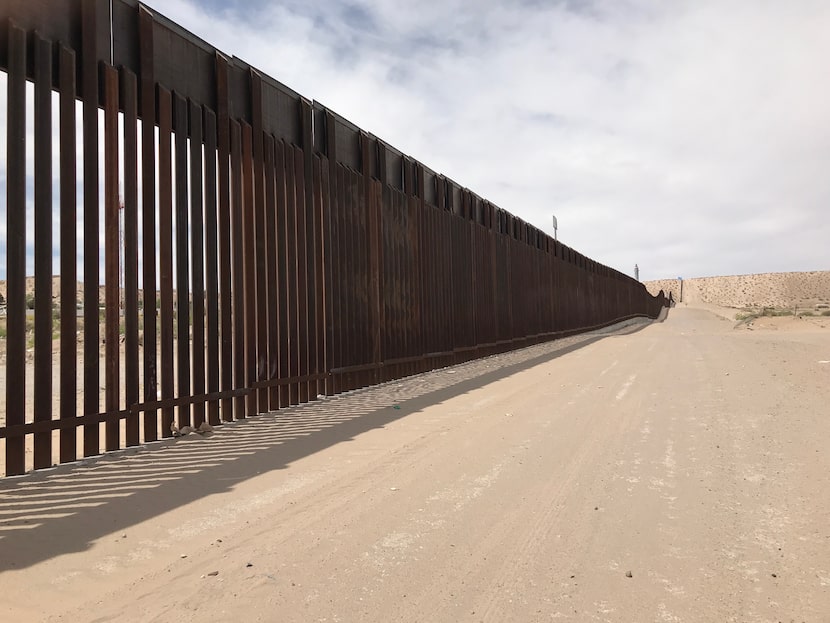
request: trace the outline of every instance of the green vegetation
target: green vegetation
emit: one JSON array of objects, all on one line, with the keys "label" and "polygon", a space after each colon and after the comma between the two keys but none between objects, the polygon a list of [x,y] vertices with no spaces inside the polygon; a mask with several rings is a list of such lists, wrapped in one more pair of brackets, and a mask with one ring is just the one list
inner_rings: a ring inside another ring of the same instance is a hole
[{"label": "green vegetation", "polygon": [[790,308],[781,308],[767,307],[751,308],[747,307],[736,313],[735,320],[744,323],[764,317],[803,317],[830,316],[830,310],[799,309],[798,307]]}]

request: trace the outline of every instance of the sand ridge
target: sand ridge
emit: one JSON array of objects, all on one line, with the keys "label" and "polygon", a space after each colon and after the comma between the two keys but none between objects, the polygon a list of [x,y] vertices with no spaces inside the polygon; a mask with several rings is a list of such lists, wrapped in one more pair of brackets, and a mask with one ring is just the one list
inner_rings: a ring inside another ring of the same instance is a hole
[{"label": "sand ridge", "polygon": [[[830,305],[830,271],[810,271],[808,272],[788,272],[694,278],[682,280],[682,301],[688,303],[707,303],[725,307],[742,308],[746,307],[807,308],[814,309],[816,305]],[[681,281],[676,278],[643,282],[647,289],[654,296],[662,289],[667,296],[670,292],[676,301],[681,301]]]}]

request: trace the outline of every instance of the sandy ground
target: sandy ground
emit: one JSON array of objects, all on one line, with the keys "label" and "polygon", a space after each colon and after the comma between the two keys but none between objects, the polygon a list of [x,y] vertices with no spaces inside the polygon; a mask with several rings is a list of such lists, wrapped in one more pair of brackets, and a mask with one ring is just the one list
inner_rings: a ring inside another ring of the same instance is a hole
[{"label": "sandy ground", "polygon": [[636,324],[606,334],[579,337],[416,377],[225,427],[208,439],[189,437],[0,483],[0,621],[638,621],[825,622],[830,620],[830,382],[830,330],[745,330],[707,310],[678,306],[664,323]]},{"label": "sandy ground", "polygon": [[[51,376],[52,380],[51,405],[53,419],[58,419],[60,412],[60,340],[53,340]],[[77,347],[76,384],[76,415],[80,416],[84,414],[84,345],[83,338],[79,337]],[[26,421],[33,421],[34,405],[34,360],[30,349],[25,372],[25,409],[27,414]],[[5,342],[0,340],[0,426],[6,425],[6,377]],[[106,411],[105,394],[106,386],[105,345],[101,343],[98,360],[99,372],[98,403],[100,412]],[[126,368],[125,345],[122,341],[119,346],[120,359],[119,367],[120,407],[126,409]],[[25,441],[25,450],[26,470],[31,471],[34,467],[34,435],[27,435]],[[54,431],[52,435],[52,460],[55,465],[60,462],[60,431]],[[138,354],[139,368],[139,396],[144,397],[143,353],[143,346],[139,346]],[[80,426],[77,430],[76,457],[84,457],[84,429]],[[0,478],[5,477],[5,444],[0,442]],[[105,451],[105,425],[102,421],[99,426],[99,452]],[[121,447],[126,447],[126,421],[121,419],[120,426]],[[174,354],[173,363],[174,379],[178,378],[178,361],[175,355],[178,342],[175,338],[173,344]],[[140,436],[144,435],[143,415],[140,419]],[[157,419],[158,430],[161,430],[161,414]],[[161,349],[160,340],[157,344],[157,354]],[[160,390],[157,395],[160,400],[161,396]]]}]

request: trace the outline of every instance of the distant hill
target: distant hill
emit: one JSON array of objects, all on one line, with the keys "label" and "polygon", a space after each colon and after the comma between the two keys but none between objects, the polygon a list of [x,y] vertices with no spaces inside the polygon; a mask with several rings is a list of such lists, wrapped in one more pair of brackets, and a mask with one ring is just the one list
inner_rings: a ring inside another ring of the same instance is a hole
[{"label": "distant hill", "polygon": [[[695,303],[699,302],[734,308],[755,307],[774,307],[785,308],[796,307],[811,308],[817,305],[830,304],[830,271],[811,271],[805,272],[770,273],[684,279],[682,283],[683,289],[683,302]],[[655,294],[662,289],[667,296],[671,291],[676,301],[680,301],[680,282],[676,279],[643,282],[650,293]]]},{"label": "distant hill", "polygon": [[[60,303],[60,276],[52,276],[52,298],[55,303]],[[35,286],[35,279],[32,275],[26,278],[26,295],[34,294]],[[84,283],[79,281],[77,284],[77,294],[76,301],[79,305],[83,303],[84,291]],[[5,300],[7,294],[6,280],[0,280],[0,292]],[[104,294],[105,290],[104,286],[99,286],[99,297],[102,302],[104,299]]]},{"label": "distant hill", "polygon": [[[53,305],[59,306],[61,301],[60,292],[60,276],[52,276],[52,295]],[[79,281],[76,284],[77,289],[76,304],[82,307],[83,303],[85,288],[83,282]],[[26,279],[26,293],[27,297],[34,294],[35,286],[35,278],[29,275]],[[7,284],[5,280],[0,280],[0,293],[5,301],[7,297]],[[105,301],[105,286],[99,285],[99,300],[102,306]],[[177,292],[174,288],[173,295],[174,304],[177,300]],[[139,302],[143,293],[142,289],[139,287]],[[124,291],[122,288],[120,295],[123,304]]]}]

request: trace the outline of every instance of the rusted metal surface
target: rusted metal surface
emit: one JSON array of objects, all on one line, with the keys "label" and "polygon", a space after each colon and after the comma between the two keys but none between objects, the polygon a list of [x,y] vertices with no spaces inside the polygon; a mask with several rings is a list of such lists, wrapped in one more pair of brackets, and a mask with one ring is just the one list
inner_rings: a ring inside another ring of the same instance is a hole
[{"label": "rusted metal surface", "polygon": [[[141,172],[142,186],[141,221],[144,234],[142,238],[143,258],[157,258],[156,236],[146,232],[156,232],[156,201],[155,192],[147,192],[156,188],[156,154],[155,131],[157,120],[156,102],[157,92],[154,71],[152,16],[146,9],[140,7],[138,12],[139,60],[138,74],[140,78],[140,111],[142,123],[141,138]],[[143,352],[143,400],[148,403],[155,400],[158,396],[157,305],[157,274],[155,261],[144,261],[142,265]],[[142,414],[145,441],[155,441],[159,436],[157,410],[149,409]]]},{"label": "rusted metal surface", "polygon": [[[303,232],[304,244],[302,265],[305,271],[300,280],[304,283],[305,317],[305,337],[300,339],[306,346],[305,374],[312,375],[319,373],[318,354],[318,307],[316,301],[319,295],[318,289],[322,286],[318,282],[317,264],[319,263],[316,240],[317,234],[317,220],[315,211],[314,172],[313,168],[314,154],[314,146],[311,102],[301,97],[299,101],[302,158],[303,202],[303,212],[305,226]],[[304,401],[315,399],[318,394],[318,385],[315,380],[306,384]]]},{"label": "rusted metal surface", "polygon": [[[158,92],[159,144],[159,160],[158,164],[159,176],[159,285],[160,367],[161,400],[171,400],[174,396],[174,287],[173,264],[173,237],[172,140],[173,113],[171,92],[159,86]],[[162,437],[170,437],[174,414],[173,407],[162,408],[160,433]]]},{"label": "rusted metal surface", "polygon": [[[297,376],[305,376],[309,374],[309,346],[308,259],[307,249],[308,243],[305,171],[305,159],[304,152],[296,146],[293,150],[294,160],[294,232],[296,244],[296,252],[293,267],[296,272],[294,279],[296,286],[297,337],[295,350],[297,358]],[[302,404],[309,401],[309,387],[307,383],[298,383],[297,401]]]},{"label": "rusted metal surface", "polygon": [[[204,394],[206,385],[205,368],[205,290],[204,259],[205,255],[204,236],[205,222],[207,218],[203,202],[203,123],[201,107],[191,101],[189,105],[190,163],[190,181],[191,271],[192,329],[192,394],[197,395]],[[197,427],[205,421],[205,405],[201,403],[194,403],[193,425]]]},{"label": "rusted metal surface", "polygon": [[[33,397],[34,420],[38,422],[52,420],[52,208],[52,43],[35,35],[34,42],[35,86],[34,119],[35,124],[34,219],[34,231],[37,242],[34,259],[35,267],[34,385],[38,388]],[[52,463],[52,432],[34,434],[34,469],[49,467]]]},{"label": "rusted metal surface", "polygon": [[[177,359],[177,385],[175,393],[180,396],[190,395],[190,297],[191,289],[190,274],[189,247],[188,164],[188,101],[178,93],[173,93],[173,136],[175,148],[174,176],[175,184],[175,299],[176,303],[175,312]],[[184,405],[178,408],[177,424],[180,428],[191,425],[191,410],[189,405]]]},{"label": "rusted metal surface", "polygon": [[[123,284],[124,333],[125,406],[139,403],[139,318],[138,245],[138,124],[137,79],[135,73],[122,68],[121,77],[121,107],[124,112],[124,126],[123,149],[124,158],[123,235],[123,247],[124,267]],[[140,443],[140,434],[139,415],[133,412],[126,420],[126,446],[134,446]]]},{"label": "rusted metal surface", "polygon": [[[204,120],[204,148],[205,224],[205,260],[207,335],[206,341],[207,361],[207,392],[214,394],[219,392],[220,384],[220,343],[219,320],[219,242],[217,214],[217,169],[216,160],[217,148],[216,115],[209,109],[205,109]],[[218,425],[220,421],[219,404],[218,400],[210,400],[208,404],[208,422],[212,425]]]},{"label": "rusted metal surface", "polygon": [[[84,151],[83,166],[83,219],[84,243],[83,247],[84,317],[84,363],[83,368],[84,414],[98,413],[100,409],[99,346],[100,342],[99,321],[99,224],[98,116],[99,104],[98,56],[99,52],[97,35],[100,25],[97,16],[97,7],[93,2],[85,0],[81,5],[82,36],[80,61],[83,108],[83,146],[97,146]],[[99,425],[91,424],[84,427],[83,436],[83,456],[94,456],[100,453]]]},{"label": "rusted metal surface", "polygon": [[[269,317],[268,274],[266,264],[266,245],[268,241],[266,226],[265,168],[264,145],[265,138],[263,130],[262,82],[259,73],[251,71],[253,119],[252,131],[253,171],[253,188],[254,266],[256,285],[256,305],[255,309],[256,335],[255,381],[268,381],[269,353]],[[257,411],[265,412],[270,410],[270,393],[268,388],[262,386],[257,395],[258,407]]]},{"label": "rusted metal surface", "polygon": [[[77,314],[76,310],[77,290],[77,235],[76,228],[77,216],[76,109],[76,76],[75,53],[62,44],[59,48],[59,91],[60,155],[59,159],[60,175],[60,295],[61,299],[60,312],[60,418],[64,420],[75,418],[77,410]],[[60,446],[59,459],[61,463],[74,461],[76,457],[77,439],[77,430],[74,426],[60,430]]]},{"label": "rusted metal surface", "polygon": [[[257,337],[257,277],[256,248],[259,235],[256,228],[254,191],[252,129],[246,122],[242,127],[242,183],[243,187],[242,196],[243,201],[242,212],[242,243],[244,276],[243,283],[244,310],[243,317],[245,348],[245,362],[244,387],[253,387],[258,380],[257,369],[257,352],[258,348]],[[259,392],[252,392],[247,395],[245,411],[245,415],[256,415],[259,411]]]},{"label": "rusted metal surface", "polygon": [[[120,338],[119,333],[120,311],[119,254],[120,243],[119,236],[119,213],[120,207],[118,181],[119,158],[118,139],[118,72],[112,67],[104,66],[101,73],[103,82],[104,100],[104,206],[105,304],[105,407],[107,412],[115,412],[119,411],[120,395]],[[110,451],[120,448],[119,421],[106,421],[105,426],[105,450]]]},{"label": "rusted metal surface", "polygon": [[[9,427],[23,424],[26,420],[25,403],[26,313],[25,286],[26,245],[26,77],[26,33],[9,22],[8,29],[7,74],[7,175],[6,179],[7,195],[7,284],[6,391],[6,422]],[[11,475],[22,474],[25,470],[25,437],[19,436],[6,440],[6,473]]]},{"label": "rusted metal surface", "polygon": [[[329,246],[331,250],[331,255],[332,313],[333,323],[331,344],[332,360],[331,366],[332,370],[344,367],[345,329],[347,325],[347,311],[344,294],[346,289],[345,276],[345,252],[343,234],[344,229],[343,184],[343,168],[330,160],[330,177],[333,181],[330,190],[331,195],[330,200],[331,211],[330,220],[330,230],[331,240]],[[333,373],[332,386],[332,393],[341,393],[347,384],[343,375],[338,373]]]},{"label": "rusted metal surface", "polygon": [[[299,367],[299,329],[298,310],[299,300],[297,275],[298,271],[297,260],[297,220],[295,166],[294,148],[289,145],[283,145],[283,161],[285,180],[285,220],[286,268],[285,277],[287,285],[286,295],[287,339],[285,343],[287,362],[284,375],[295,378],[300,376]],[[297,404],[299,400],[299,386],[296,382],[288,385],[288,404]]]},{"label": "rusted metal surface", "polygon": [[[315,156],[313,163],[313,175],[312,186],[314,197],[314,213],[315,231],[314,244],[315,270],[315,304],[316,324],[315,328],[316,340],[316,356],[313,374],[323,374],[327,368],[326,335],[327,320],[326,315],[326,300],[329,290],[329,285],[326,281],[325,265],[328,259],[328,250],[325,244],[327,239],[326,224],[326,217],[328,210],[328,181],[324,163],[319,156]],[[326,393],[327,382],[323,379],[314,384],[315,396]]]},{"label": "rusted metal surface", "polygon": [[[278,256],[280,246],[277,234],[277,201],[276,194],[277,174],[275,158],[275,142],[273,136],[265,134],[263,141],[263,164],[265,169],[264,182],[264,246],[263,257],[265,264],[263,278],[267,288],[265,311],[267,330],[267,352],[265,376],[269,381],[279,378],[279,333],[278,314],[279,306],[278,289],[280,280],[278,270],[279,265]],[[279,387],[275,385],[268,388],[267,397],[269,410],[279,409]]]},{"label": "rusted metal surface", "polygon": [[357,331],[359,322],[357,317],[358,307],[357,301],[358,275],[356,256],[359,250],[356,238],[355,211],[354,173],[344,167],[343,174],[342,205],[343,219],[342,240],[341,247],[344,254],[343,269],[343,291],[345,307],[343,313],[344,333],[343,337],[344,345],[344,367],[356,369],[346,374],[344,389],[348,391],[359,387],[359,376],[364,369],[359,366],[362,362],[360,356]]},{"label": "rusted metal surface", "polygon": [[[233,305],[231,268],[232,264],[230,188],[230,120],[229,115],[228,64],[225,58],[217,52],[215,59],[217,114],[218,229],[219,235],[219,271],[221,339],[221,388],[224,393],[233,390],[233,328],[232,311]],[[228,396],[222,400],[221,417],[222,421],[233,421],[234,401]]]},{"label": "rusted metal surface", "polygon": [[[320,185],[321,203],[320,222],[321,232],[319,245],[321,250],[320,255],[321,261],[320,265],[322,289],[322,295],[320,303],[323,307],[322,314],[322,324],[320,330],[322,338],[321,350],[323,358],[322,370],[327,371],[332,367],[333,359],[333,351],[332,347],[334,319],[332,314],[334,285],[332,281],[333,276],[332,261],[334,250],[331,244],[331,214],[332,210],[331,199],[331,178],[328,159],[321,155],[319,159],[320,169]],[[325,377],[322,390],[325,395],[330,395],[334,394],[333,379],[330,375]]]},{"label": "rusted metal surface", "polygon": [[[639,283],[576,252],[316,103],[187,33],[183,28],[132,0],[12,0],[0,6],[0,68],[7,73],[7,309],[5,425],[0,428],[8,475],[77,459],[78,428],[86,456],[172,435],[171,425],[213,425],[474,358],[602,326],[633,316],[656,317],[665,300],[650,296]],[[35,306],[33,372],[34,396],[26,397],[26,232],[34,225]],[[60,314],[52,321],[52,211],[60,211]],[[26,79],[34,82],[34,170],[26,171]],[[52,409],[52,331],[60,329],[59,409]],[[53,150],[59,149],[60,201],[51,195]],[[59,90],[59,141],[52,134],[52,90]],[[77,321],[78,280],[83,284],[83,324]],[[77,168],[75,144],[80,134],[84,149],[83,169]],[[99,115],[104,111],[103,153],[98,152]],[[83,246],[76,243],[76,219],[82,214]],[[100,383],[101,336],[104,340],[104,384]],[[79,181],[84,198],[81,214],[75,202]],[[34,223],[27,223],[26,204],[34,202]],[[76,122],[76,99],[82,100],[82,120]],[[52,448],[53,431],[60,431],[60,448]]]},{"label": "rusted metal surface", "polygon": [[[277,291],[278,377],[287,378],[291,377],[289,362],[290,356],[289,285],[288,269],[289,249],[287,214],[288,208],[288,190],[285,153],[285,143],[281,140],[275,140],[275,167],[276,195],[275,199],[276,207],[276,258],[277,270],[276,285]],[[278,406],[282,408],[290,405],[290,385],[280,385],[278,392]]]},{"label": "rusted metal surface", "polygon": [[[244,230],[243,221],[244,211],[243,204],[242,139],[240,122],[230,121],[231,187],[230,217],[231,241],[231,289],[233,305],[233,389],[245,387],[246,360],[245,353],[245,271],[243,243]],[[244,395],[237,395],[234,400],[233,408],[234,418],[243,419],[246,414],[246,403]]]}]

